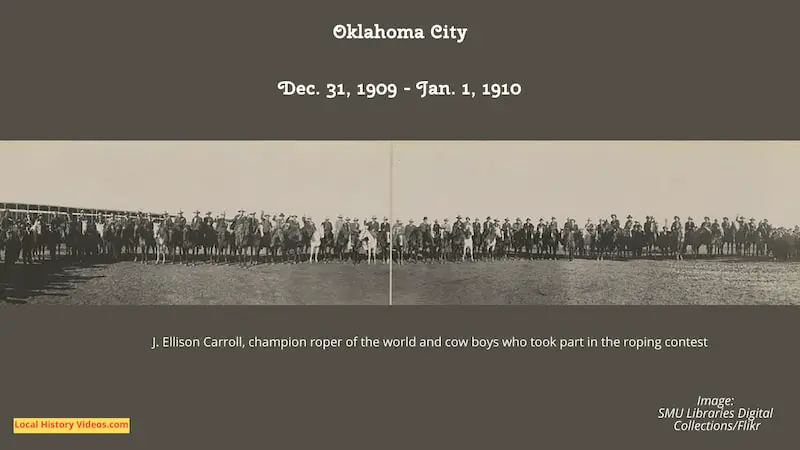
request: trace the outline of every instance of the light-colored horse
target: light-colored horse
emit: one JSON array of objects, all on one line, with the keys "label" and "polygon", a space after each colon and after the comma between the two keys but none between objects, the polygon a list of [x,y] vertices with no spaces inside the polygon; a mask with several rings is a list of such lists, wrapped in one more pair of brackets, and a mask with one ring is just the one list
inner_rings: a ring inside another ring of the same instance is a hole
[{"label": "light-colored horse", "polygon": [[376,262],[377,244],[377,239],[369,230],[365,228],[360,232],[359,236],[359,240],[365,243],[365,247],[364,247],[366,251],[368,264],[371,264],[372,262]]},{"label": "light-colored horse", "polygon": [[673,232],[673,239],[674,241],[673,245],[673,249],[676,255],[676,260],[684,260],[683,255],[686,249],[685,240],[685,228],[682,226],[677,227],[677,232]]},{"label": "light-colored horse", "polygon": [[158,264],[160,260],[166,264],[166,255],[168,252],[168,230],[164,227],[162,222],[153,222],[153,232],[156,244],[156,249],[157,255],[156,264]]},{"label": "light-colored horse", "polygon": [[471,262],[474,262],[473,247],[473,230],[472,226],[468,226],[464,227],[464,240],[462,254],[462,260],[463,262],[466,258],[467,251],[469,253]]},{"label": "light-colored horse", "polygon": [[584,226],[582,230],[583,247],[583,251],[586,256],[592,255],[593,249],[593,245],[594,232],[592,229],[591,231]]},{"label": "light-colored horse", "polygon": [[492,260],[494,259],[498,239],[501,237],[501,233],[499,227],[494,225],[490,225],[488,229],[489,231],[484,239],[484,245],[488,258]]},{"label": "light-colored horse", "polygon": [[[322,240],[322,236],[321,227],[316,227],[311,237],[309,245],[310,247],[310,253],[309,262],[319,262],[319,254]],[[261,225],[262,231],[263,229],[263,225]]]},{"label": "light-colored horse", "polygon": [[402,230],[397,232],[393,238],[394,241],[393,246],[393,250],[397,250],[397,260],[398,264],[402,264],[403,260],[403,253],[405,245],[405,234]]}]

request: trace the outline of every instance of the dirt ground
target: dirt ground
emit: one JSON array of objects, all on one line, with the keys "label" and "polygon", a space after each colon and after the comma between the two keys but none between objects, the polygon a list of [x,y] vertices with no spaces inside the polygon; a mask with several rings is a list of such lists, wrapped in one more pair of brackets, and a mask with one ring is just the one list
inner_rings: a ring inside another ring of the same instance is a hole
[{"label": "dirt ground", "polygon": [[[601,261],[586,260],[530,261],[517,260],[467,263],[393,265],[393,303],[397,305],[516,304],[568,305],[593,304],[747,304],[800,304],[800,264],[715,259],[674,261],[669,260]],[[361,304],[384,305],[388,304],[389,266],[385,264],[333,264],[263,265],[246,268],[233,265],[144,265],[131,262],[81,265],[46,262],[28,266],[17,264],[11,267],[0,264],[0,307],[19,304],[120,305],[281,305]]]},{"label": "dirt ground", "polygon": [[387,264],[297,264],[261,265],[250,267],[203,264],[188,266],[177,264],[158,265],[123,262],[113,264],[69,265],[46,262],[27,267],[17,264],[1,278],[5,281],[0,287],[5,289],[4,300],[0,300],[0,306],[5,304],[136,305],[246,305],[363,304],[386,305],[388,297],[389,270]]},{"label": "dirt ground", "polygon": [[516,260],[451,264],[410,264],[393,267],[393,304],[516,304],[566,305],[601,304],[713,305],[724,304],[800,304],[800,264],[725,260],[641,260],[623,261],[567,260],[520,261]]}]

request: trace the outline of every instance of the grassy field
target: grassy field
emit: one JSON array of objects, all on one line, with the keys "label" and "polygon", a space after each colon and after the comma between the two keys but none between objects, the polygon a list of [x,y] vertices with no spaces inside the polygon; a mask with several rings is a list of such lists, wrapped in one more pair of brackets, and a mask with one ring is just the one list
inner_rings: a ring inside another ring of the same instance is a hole
[{"label": "grassy field", "polygon": [[[585,304],[770,304],[800,304],[800,264],[713,259],[709,260],[559,261],[503,261],[450,264],[406,264],[393,266],[393,303],[398,305],[421,304],[554,304],[558,305]],[[145,265],[128,262],[86,265],[45,262],[31,266],[15,265],[10,267],[0,264],[0,306],[19,304],[122,305],[242,304],[257,305],[369,304],[386,305],[388,301],[389,267],[384,264],[335,264],[263,265],[247,268],[230,265]]]}]

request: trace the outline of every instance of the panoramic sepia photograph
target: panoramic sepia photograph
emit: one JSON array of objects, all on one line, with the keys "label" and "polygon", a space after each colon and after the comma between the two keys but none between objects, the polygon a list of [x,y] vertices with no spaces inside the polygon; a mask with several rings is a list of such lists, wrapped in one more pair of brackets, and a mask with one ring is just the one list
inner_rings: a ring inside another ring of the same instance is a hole
[{"label": "panoramic sepia photograph", "polygon": [[0,185],[0,306],[48,304],[71,305],[223,305],[388,304],[390,213],[390,148],[387,142],[121,142],[0,142],[5,170]]},{"label": "panoramic sepia photograph", "polygon": [[487,142],[436,142],[395,142],[392,159],[392,236],[394,251],[402,257],[392,266],[393,305],[449,304],[530,304],[537,305],[604,304],[643,305],[800,304],[800,268],[797,251],[800,234],[800,210],[796,205],[797,169],[800,165],[800,142],[621,141]]}]

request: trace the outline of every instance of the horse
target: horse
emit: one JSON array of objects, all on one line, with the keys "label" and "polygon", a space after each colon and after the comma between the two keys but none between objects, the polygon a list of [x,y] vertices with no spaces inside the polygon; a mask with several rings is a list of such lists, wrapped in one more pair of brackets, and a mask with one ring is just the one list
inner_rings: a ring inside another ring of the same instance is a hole
[{"label": "horse", "polygon": [[435,250],[434,245],[434,238],[431,227],[427,226],[424,231],[420,228],[418,228],[420,235],[420,250],[423,260],[428,259],[433,259]]},{"label": "horse", "polygon": [[220,263],[222,258],[224,257],[224,262],[228,263],[228,255],[232,253],[231,241],[232,243],[231,232],[229,229],[230,224],[223,220],[221,220],[217,222],[216,221],[214,231],[215,235],[213,251],[214,255],[214,263]]},{"label": "horse", "polygon": [[339,256],[339,261],[343,261],[346,257],[346,252],[349,250],[350,244],[351,235],[349,231],[349,227],[344,226],[339,229],[334,245],[334,249],[335,253]]},{"label": "horse", "polygon": [[727,252],[729,254],[733,254],[735,250],[735,241],[736,227],[732,224],[722,225],[722,248],[719,254],[723,255]]},{"label": "horse", "polygon": [[328,221],[327,225],[323,224],[323,228],[322,237],[320,245],[320,252],[322,255],[324,261],[328,259],[334,255],[335,249],[335,240],[334,231],[332,227]]},{"label": "horse", "polygon": [[396,260],[398,264],[403,264],[403,253],[405,245],[405,235],[403,230],[399,230],[399,232],[396,232],[393,238],[392,250],[397,252],[397,258]]},{"label": "horse", "polygon": [[[149,250],[151,247],[155,247],[154,236],[148,226],[138,223],[134,225],[134,237],[138,245],[138,247],[141,252],[142,263],[146,265],[149,255]],[[134,259],[134,263],[138,261],[140,255],[136,254]]]},{"label": "horse", "polygon": [[160,260],[165,263],[166,261],[166,255],[169,250],[169,231],[165,225],[161,222],[155,222],[153,225],[153,234],[155,238],[156,257],[156,264],[158,264]]},{"label": "horse", "polygon": [[183,245],[183,234],[182,229],[176,225],[170,226],[167,222],[164,226],[168,228],[168,248],[170,252],[172,258],[172,262],[174,265],[176,257],[178,253],[182,249]]},{"label": "horse", "polygon": [[523,226],[515,230],[512,227],[511,243],[515,257],[519,257],[525,247],[526,239],[525,231],[525,227]]},{"label": "horse", "polygon": [[644,225],[644,238],[646,249],[647,247],[648,256],[652,256],[654,248],[656,247],[658,240],[658,225],[654,222],[647,221]]},{"label": "horse", "polygon": [[473,229],[468,223],[462,230],[463,234],[462,255],[462,261],[466,261],[466,254],[469,253],[471,262],[474,262],[473,247]]},{"label": "horse", "polygon": [[736,254],[739,256],[746,256],[749,252],[749,228],[747,224],[742,224],[738,223],[734,226],[736,227],[735,236],[735,240]]},{"label": "horse", "polygon": [[287,259],[290,252],[294,253],[294,262],[299,264],[300,258],[302,244],[303,246],[301,232],[299,226],[291,224],[285,228],[281,234],[282,236],[282,248],[283,254]]},{"label": "horse", "polygon": [[349,248],[350,257],[354,264],[358,264],[360,261],[360,250],[362,243],[360,239],[360,236],[363,231],[352,230],[349,242],[350,242],[350,250]]},{"label": "horse", "polygon": [[388,228],[384,228],[379,231],[377,238],[377,246],[380,251],[382,258],[385,263],[389,263],[388,262],[391,256],[390,253],[390,240],[389,233],[390,233]]},{"label": "horse", "polygon": [[477,253],[477,258],[481,258],[482,254],[483,244],[483,234],[480,225],[473,225],[473,231],[472,235],[473,243],[473,251]]},{"label": "horse", "polygon": [[576,232],[570,228],[565,227],[562,232],[562,242],[564,246],[565,251],[569,260],[571,261],[574,259],[576,248]]},{"label": "horse", "polygon": [[418,260],[419,254],[421,249],[422,241],[422,234],[418,227],[412,227],[406,230],[407,235],[406,238],[406,244],[407,254],[410,259],[415,262]]},{"label": "horse", "polygon": [[364,248],[366,252],[368,265],[372,263],[372,262],[376,262],[377,244],[377,238],[366,228],[362,230],[359,236],[359,241],[364,243]]},{"label": "horse", "polygon": [[251,220],[241,216],[235,223],[234,227],[235,249],[238,260],[241,265],[245,265],[248,249],[251,249],[250,254],[250,259],[249,263],[252,264],[253,260],[252,244],[255,228]]},{"label": "horse", "polygon": [[452,240],[451,244],[452,254],[454,259],[460,254],[463,256],[465,249],[466,234],[464,228],[458,225],[454,225],[452,229]]},{"label": "horse", "polygon": [[197,241],[197,232],[187,225],[183,225],[179,230],[181,238],[179,247],[180,253],[180,262],[189,265],[190,261],[190,255],[194,252],[196,257]]},{"label": "horse", "polygon": [[671,249],[675,254],[677,260],[682,260],[686,245],[685,244],[685,232],[684,227],[678,226],[671,234]]},{"label": "horse", "polygon": [[489,225],[484,231],[483,235],[483,239],[485,252],[487,256],[490,260],[494,260],[496,256],[497,243],[501,236],[500,231],[497,226],[493,225]]},{"label": "horse", "polygon": [[266,219],[262,219],[257,225],[255,233],[255,237],[257,246],[256,253],[256,264],[260,264],[260,257],[261,249],[266,249],[265,262],[268,262],[270,255],[271,257],[272,229],[272,223]]},{"label": "horse", "polygon": [[546,225],[539,228],[539,234],[540,236],[538,250],[538,258],[541,259],[547,257],[550,259],[555,259],[558,245],[556,233],[557,231],[550,225]]},{"label": "horse", "polygon": [[34,222],[30,228],[29,231],[32,241],[32,257],[38,260],[44,259],[44,252],[47,243],[45,235],[46,231],[40,215]]},{"label": "horse", "polygon": [[595,238],[596,234],[594,230],[591,230],[587,228],[583,228],[581,232],[582,233],[581,246],[579,249],[580,254],[583,256],[590,257],[594,255],[594,250]]},{"label": "horse", "polygon": [[615,249],[615,242],[616,234],[614,229],[609,223],[605,222],[597,227],[595,238],[597,249],[597,260],[603,260],[608,256],[612,256]]},{"label": "horse", "polygon": [[629,232],[631,231],[623,228],[617,228],[614,233],[614,247],[617,254],[617,258],[621,259],[629,256]]},{"label": "horse", "polygon": [[316,231],[317,227],[310,223],[311,222],[306,222],[300,231],[301,233],[301,247],[303,255],[307,252],[309,253],[309,259],[311,252],[311,241],[313,236]]},{"label": "horse", "polygon": [[7,264],[14,264],[19,258],[22,251],[22,243],[21,230],[16,226],[12,226],[4,230],[3,246],[5,251],[4,256],[4,262]]},{"label": "horse", "polygon": [[310,253],[309,262],[319,262],[319,254],[322,243],[322,234],[319,228],[315,228],[311,236],[309,243],[310,249]]}]

